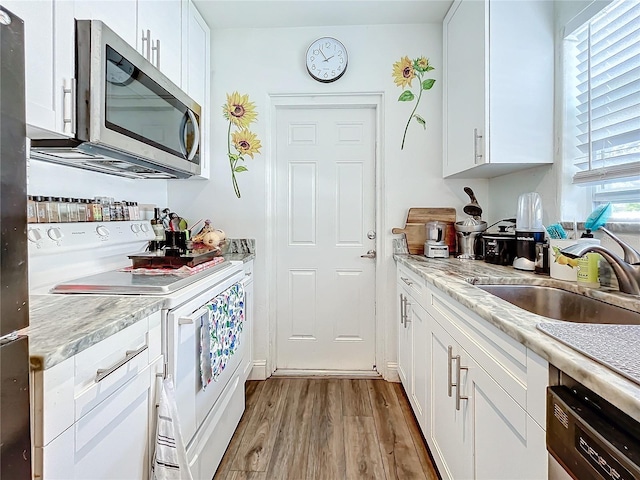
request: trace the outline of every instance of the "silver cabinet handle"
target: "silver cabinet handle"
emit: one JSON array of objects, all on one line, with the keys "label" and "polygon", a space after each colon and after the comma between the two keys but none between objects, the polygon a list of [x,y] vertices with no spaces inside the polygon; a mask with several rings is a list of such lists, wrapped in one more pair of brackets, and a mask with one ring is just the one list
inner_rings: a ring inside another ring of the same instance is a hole
[{"label": "silver cabinet handle", "polygon": [[474,127],[474,164],[478,164],[480,159],[484,156],[480,153],[478,153],[478,140],[483,138],[483,136],[478,133],[478,129]]},{"label": "silver cabinet handle", "polygon": [[408,314],[407,306],[411,304],[409,302],[407,296],[404,296],[404,325],[406,329],[408,325],[411,321]]},{"label": "silver cabinet handle", "polygon": [[97,383],[101,381],[116,370],[130,361],[138,355],[142,353],[149,348],[146,344],[136,350],[130,351],[126,351],[125,358],[119,361],[115,364],[108,368],[104,369],[98,369],[96,373],[95,382]]},{"label": "silver cabinet handle", "polygon": [[[142,32],[142,44],[143,56],[149,61],[151,61],[151,42],[150,29],[146,29],[146,36],[145,37],[145,32],[143,29]],[[144,46],[146,42],[146,55],[144,52],[145,49]]]},{"label": "silver cabinet handle", "polygon": [[362,255],[361,254],[361,258],[368,258],[372,259],[376,258],[376,251],[374,250],[369,250],[366,254]]},{"label": "silver cabinet handle", "polygon": [[461,400],[468,400],[468,396],[463,396],[460,394],[461,384],[461,370],[468,370],[468,367],[462,367],[460,360],[460,354],[455,357],[457,363],[456,370],[456,410],[460,410],[460,404]]},{"label": "silver cabinet handle", "polygon": [[160,41],[159,38],[151,48],[152,52],[152,57],[154,52],[155,54],[155,61],[156,62],[152,61],[159,70],[160,68]]},{"label": "silver cabinet handle", "polygon": [[406,285],[411,286],[413,285],[413,281],[412,283],[408,278],[402,277],[401,278],[401,279]]},{"label": "silver cabinet handle", "polygon": [[447,375],[448,381],[448,396],[451,397],[452,395],[452,388],[457,385],[453,383],[452,382],[452,362],[454,358],[452,354],[452,346],[448,346],[448,377]]},{"label": "silver cabinet handle", "polygon": [[76,81],[74,77],[68,80],[63,80],[63,133],[76,134]]},{"label": "silver cabinet handle", "polygon": [[401,292],[400,297],[400,322],[403,326],[404,324],[404,311],[403,306],[404,308],[404,302],[403,295]]}]

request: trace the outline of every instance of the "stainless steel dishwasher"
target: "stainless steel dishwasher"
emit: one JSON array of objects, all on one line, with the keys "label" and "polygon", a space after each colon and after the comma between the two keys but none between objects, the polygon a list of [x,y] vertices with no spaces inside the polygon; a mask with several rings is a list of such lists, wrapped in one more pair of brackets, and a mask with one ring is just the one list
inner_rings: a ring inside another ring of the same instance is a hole
[{"label": "stainless steel dishwasher", "polygon": [[549,452],[549,480],[575,479],[580,480],[640,480],[640,423],[630,417],[576,381],[563,375],[563,384],[549,387],[547,391],[547,448]]}]

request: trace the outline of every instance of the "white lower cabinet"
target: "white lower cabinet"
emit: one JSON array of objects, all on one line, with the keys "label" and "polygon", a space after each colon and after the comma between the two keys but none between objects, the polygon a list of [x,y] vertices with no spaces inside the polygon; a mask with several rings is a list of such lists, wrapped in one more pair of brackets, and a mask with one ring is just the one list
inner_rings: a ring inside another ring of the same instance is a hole
[{"label": "white lower cabinet", "polygon": [[398,372],[414,412],[442,478],[460,480],[547,479],[547,455],[545,443],[544,419],[540,412],[548,381],[548,364],[534,353],[432,286],[424,284],[419,295],[409,296],[405,277],[415,286],[418,280],[404,266],[398,265],[398,299],[407,298],[410,306],[401,305],[401,317],[404,321],[399,327]]},{"label": "white lower cabinet", "polygon": [[[48,370],[34,373],[33,380],[34,399],[33,406],[35,455],[34,468],[35,476],[49,480],[92,479],[143,479],[149,476],[155,432],[156,400],[159,384],[159,375],[163,374],[164,359],[160,352],[160,312],[127,328]],[[62,372],[73,373],[71,381],[50,389],[47,376],[55,377]],[[73,415],[68,415],[69,409],[59,402],[70,400]],[[66,424],[59,421],[57,414],[67,419]],[[56,430],[66,427],[59,435]],[[100,365],[100,370],[95,369],[94,365]]]}]

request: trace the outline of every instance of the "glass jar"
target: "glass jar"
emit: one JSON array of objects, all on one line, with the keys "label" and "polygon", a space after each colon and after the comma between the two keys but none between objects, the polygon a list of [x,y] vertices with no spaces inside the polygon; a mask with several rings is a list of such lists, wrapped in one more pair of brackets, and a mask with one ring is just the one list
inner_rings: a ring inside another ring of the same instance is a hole
[{"label": "glass jar", "polygon": [[125,201],[122,202],[123,212],[123,219],[124,221],[128,221],[131,220],[130,211],[129,207],[130,209],[129,203],[131,202]]},{"label": "glass jar", "polygon": [[33,196],[29,195],[27,197],[27,222],[30,223],[37,223],[37,218],[36,203]]},{"label": "glass jar", "polygon": [[86,220],[87,222],[91,222],[95,221],[93,202],[91,199],[84,199],[84,203],[86,204]]},{"label": "glass jar", "polygon": [[78,218],[77,222],[86,222],[87,220],[87,214],[88,210],[87,205],[87,200],[85,199],[74,199],[77,203]]},{"label": "glass jar", "polygon": [[53,201],[57,202],[59,217],[59,222],[64,223],[69,223],[69,206],[67,200],[69,199],[62,197],[55,197]]},{"label": "glass jar", "polygon": [[62,220],[60,220],[59,200],[58,202],[59,197],[54,197],[48,196],[44,198],[45,202],[46,214],[46,218],[45,223],[58,223]]},{"label": "glass jar", "polygon": [[111,221],[111,212],[108,197],[99,197],[100,199],[102,211],[102,221]]},{"label": "glass jar", "polygon": [[124,210],[123,206],[121,202],[114,202],[113,204],[114,208],[113,212],[115,212],[115,218],[113,218],[117,221],[123,221],[124,219]]},{"label": "glass jar", "polygon": [[90,201],[90,206],[92,211],[92,215],[91,216],[92,220],[91,221],[99,222],[103,220],[102,215],[102,206],[98,198],[98,196]]},{"label": "glass jar", "polygon": [[37,196],[34,198],[36,205],[36,217],[38,223],[46,223],[48,217],[45,198],[41,196]]},{"label": "glass jar", "polygon": [[78,199],[72,198],[65,198],[68,208],[69,222],[73,222],[77,224],[79,216],[78,209]]}]

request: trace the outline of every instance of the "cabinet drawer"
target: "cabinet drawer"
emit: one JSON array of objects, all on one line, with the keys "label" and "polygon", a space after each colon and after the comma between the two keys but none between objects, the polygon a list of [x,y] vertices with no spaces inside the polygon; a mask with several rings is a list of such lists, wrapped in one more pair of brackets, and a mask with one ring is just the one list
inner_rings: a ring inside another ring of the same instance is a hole
[{"label": "cabinet drawer", "polygon": [[132,379],[149,364],[149,353],[148,320],[145,319],[117,333],[81,352],[75,356],[75,383],[74,387],[75,407],[75,419],[77,420],[91,410],[128,381]]},{"label": "cabinet drawer", "polygon": [[397,283],[402,286],[407,293],[412,297],[414,301],[425,307],[426,303],[426,281],[420,276],[401,265],[398,265],[397,274]]}]

